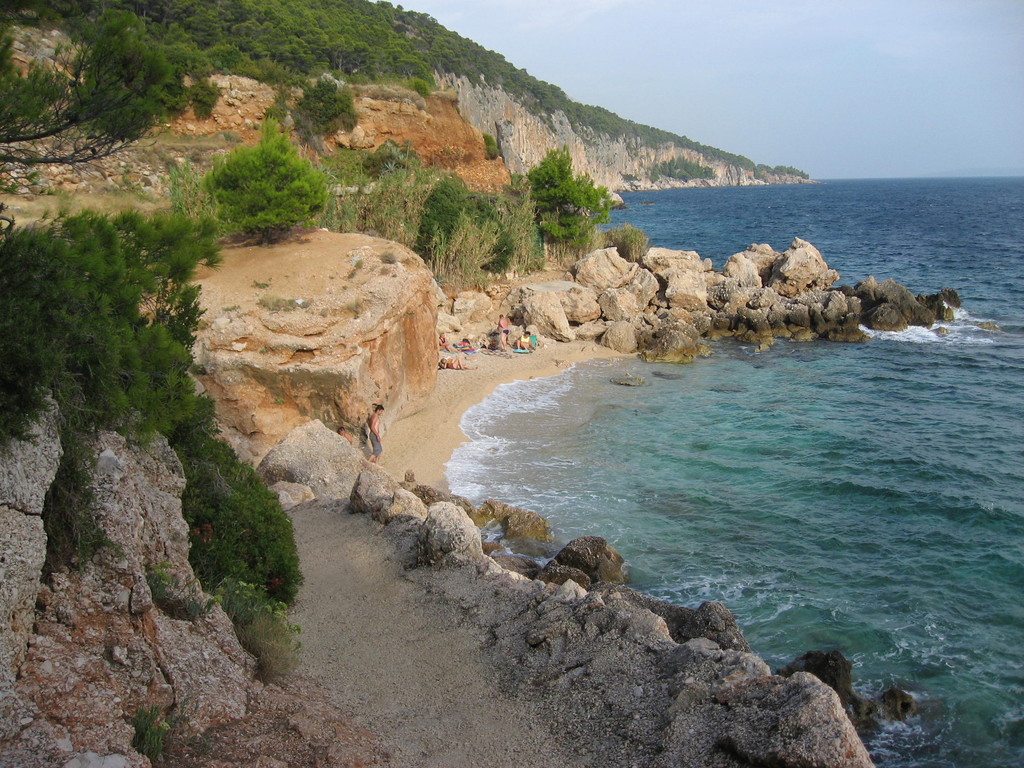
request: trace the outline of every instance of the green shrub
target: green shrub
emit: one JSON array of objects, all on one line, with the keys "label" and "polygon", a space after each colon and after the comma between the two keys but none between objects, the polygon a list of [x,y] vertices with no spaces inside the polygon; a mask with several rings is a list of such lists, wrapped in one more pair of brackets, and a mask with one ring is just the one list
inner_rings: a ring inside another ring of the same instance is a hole
[{"label": "green shrub", "polygon": [[172,212],[195,220],[212,219],[216,218],[216,203],[202,187],[202,177],[187,158],[181,163],[168,163],[169,194]]},{"label": "green shrub", "polygon": [[227,579],[216,589],[221,605],[232,622],[241,645],[257,659],[257,674],[264,683],[274,682],[294,670],[297,663],[297,653],[299,646],[295,638],[300,629],[288,621],[285,604],[267,597],[266,593],[259,587],[234,579]]},{"label": "green shrub", "polygon": [[354,106],[352,93],[349,88],[338,85],[334,80],[327,77],[321,77],[312,86],[307,86],[295,109],[297,123],[302,121],[309,131],[320,136],[333,133],[341,129],[348,131],[355,127],[358,117]]},{"label": "green shrub", "polygon": [[131,723],[135,731],[132,743],[133,748],[141,754],[153,761],[160,757],[163,751],[163,740],[170,728],[169,724],[162,719],[160,708],[155,705],[149,707],[139,707],[132,718]]},{"label": "green shrub", "polygon": [[609,229],[604,231],[604,247],[615,247],[621,257],[631,262],[640,262],[647,251],[649,246],[649,240],[643,231],[627,224],[618,227]]},{"label": "green shrub", "polygon": [[488,160],[493,160],[499,158],[499,149],[495,138],[490,134],[484,132],[483,137],[485,151],[485,155]]},{"label": "green shrub", "polygon": [[460,217],[469,206],[469,193],[461,179],[453,175],[446,175],[438,181],[424,202],[416,242],[416,251],[428,258],[432,244],[439,239],[447,240],[456,227]]},{"label": "green shrub", "polygon": [[302,579],[291,521],[281,508],[277,496],[263,485],[253,468],[240,461],[229,446],[216,438],[217,429],[213,416],[213,401],[203,398],[192,422],[181,426],[169,435],[169,441],[183,463],[187,482],[182,499],[184,517],[190,529],[190,562],[201,584],[217,584],[229,578],[260,585],[274,599],[290,604]]},{"label": "green shrub", "polygon": [[409,82],[409,87],[425,99],[431,95],[431,84],[422,78],[412,78]]},{"label": "green shrub", "polygon": [[595,186],[593,179],[587,174],[574,174],[571,157],[567,148],[550,150],[542,161],[527,174],[531,187],[542,229],[549,238],[556,242],[569,243],[576,247],[589,243],[597,224],[608,221],[611,201],[606,188]]},{"label": "green shrub", "polygon": [[[92,213],[61,217],[47,229],[15,231],[0,241],[0,339],[0,441],[17,433],[35,418],[50,392],[71,429],[86,430],[107,427],[144,435],[167,430],[190,415],[195,403],[194,386],[188,374],[193,333],[199,317],[198,288],[190,282],[198,264],[215,265],[219,259],[210,222],[193,222],[179,216],[145,217],[133,210],[110,217]],[[33,338],[46,343],[26,343]]]},{"label": "green shrub", "polygon": [[365,159],[365,170],[371,178],[376,179],[400,171],[414,169],[420,167],[419,157],[408,141],[401,147],[392,140],[388,139],[383,143],[370,155]]},{"label": "green shrub", "polygon": [[254,147],[239,147],[226,157],[216,160],[213,168],[203,181],[203,188],[217,201],[219,217],[230,229],[258,236],[262,242],[271,242],[296,224],[309,221],[323,206],[327,197],[326,179],[301,158],[273,120],[264,122],[260,143]]},{"label": "green shrub", "polygon": [[196,117],[200,119],[208,119],[212,114],[213,110],[220,96],[219,88],[206,78],[200,78],[187,88],[186,95]]}]

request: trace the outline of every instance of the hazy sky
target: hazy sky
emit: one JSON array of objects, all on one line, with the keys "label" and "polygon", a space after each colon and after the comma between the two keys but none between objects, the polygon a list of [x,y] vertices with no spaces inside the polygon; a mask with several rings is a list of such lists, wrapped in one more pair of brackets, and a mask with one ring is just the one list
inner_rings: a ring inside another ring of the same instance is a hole
[{"label": "hazy sky", "polygon": [[816,178],[895,177],[992,172],[1024,174],[1024,0],[406,0],[405,8],[431,14],[440,24],[498,53],[533,76],[559,86],[576,101],[602,106],[628,119],[665,129],[762,163],[798,166]]}]

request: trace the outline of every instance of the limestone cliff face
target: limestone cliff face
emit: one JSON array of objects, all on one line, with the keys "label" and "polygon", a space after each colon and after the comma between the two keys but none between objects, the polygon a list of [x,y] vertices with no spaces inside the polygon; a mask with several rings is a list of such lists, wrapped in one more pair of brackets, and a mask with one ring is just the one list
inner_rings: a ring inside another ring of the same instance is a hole
[{"label": "limestone cliff face", "polygon": [[[474,127],[495,137],[510,173],[523,174],[542,160],[550,149],[568,146],[575,170],[588,173],[598,183],[612,190],[669,188],[675,186],[737,186],[770,183],[797,183],[805,181],[795,176],[771,176],[766,180],[757,179],[752,171],[705,156],[698,152],[668,143],[655,147],[642,146],[634,140],[598,134],[582,135],[576,132],[562,112],[553,115],[549,123],[532,114],[520,103],[500,89],[472,83],[468,78],[436,73],[438,81],[457,92],[460,112]],[[651,183],[648,176],[651,165],[679,157],[711,167],[715,173],[715,179],[684,182],[666,179]]]},{"label": "limestone cliff face", "polygon": [[402,411],[416,408],[433,389],[437,374],[436,285],[421,258],[399,244],[370,236],[313,231],[277,246],[225,249],[223,266],[199,279],[206,315],[194,350],[199,380],[216,402],[218,420],[224,436],[243,460],[256,462],[293,428],[317,418],[333,428],[343,425],[358,433],[375,402],[385,405],[385,426]]},{"label": "limestone cliff face", "polygon": [[[138,708],[155,706],[163,715],[172,709],[188,716],[188,727],[200,731],[244,716],[249,698],[262,687],[252,680],[256,662],[240,647],[228,618],[217,605],[196,620],[175,619],[156,607],[145,574],[156,567],[164,569],[181,584],[196,583],[188,559],[188,530],[182,517],[180,497],[185,481],[180,462],[161,436],[147,446],[131,445],[117,434],[101,434],[92,446],[97,462],[92,478],[94,518],[110,544],[75,571],[42,572],[47,540],[41,523],[42,500],[54,478],[61,450],[53,413],[43,419],[31,438],[6,447],[0,458],[0,765],[27,768],[72,765],[148,766],[150,761],[131,748],[134,730],[130,722]],[[195,600],[210,599],[196,589]]]}]

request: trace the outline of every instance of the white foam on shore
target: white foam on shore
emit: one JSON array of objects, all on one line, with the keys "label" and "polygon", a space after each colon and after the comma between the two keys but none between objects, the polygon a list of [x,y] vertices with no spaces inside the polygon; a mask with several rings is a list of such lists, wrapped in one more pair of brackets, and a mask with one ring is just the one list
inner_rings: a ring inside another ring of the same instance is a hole
[{"label": "white foam on shore", "polygon": [[932,328],[912,326],[903,331],[880,331],[860,326],[867,336],[874,339],[905,343],[916,343],[964,345],[990,345],[996,343],[1000,331],[980,327],[980,323],[991,322],[973,316],[964,309],[954,309],[954,320],[937,322]]},{"label": "white foam on shore", "polygon": [[570,379],[562,372],[553,376],[537,379],[516,381],[499,385],[490,396],[467,410],[460,419],[460,429],[469,439],[457,447],[444,467],[445,475],[449,487],[459,494],[472,498],[496,494],[494,486],[489,483],[486,488],[480,479],[486,476],[486,468],[494,465],[498,458],[516,438],[502,438],[493,434],[493,428],[511,414],[528,414],[539,418],[558,409],[560,400],[572,386]]}]

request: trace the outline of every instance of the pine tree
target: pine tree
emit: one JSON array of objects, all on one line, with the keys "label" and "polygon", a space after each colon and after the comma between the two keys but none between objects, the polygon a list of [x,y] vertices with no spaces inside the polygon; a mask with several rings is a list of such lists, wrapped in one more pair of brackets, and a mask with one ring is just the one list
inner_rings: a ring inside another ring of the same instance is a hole
[{"label": "pine tree", "polygon": [[540,220],[542,230],[554,241],[566,242],[578,245],[587,242],[595,225],[609,220],[610,198],[606,188],[595,185],[593,179],[585,173],[574,175],[571,158],[567,147],[559,150],[550,150],[543,160],[528,173],[527,177],[530,183]]},{"label": "pine tree", "polygon": [[327,187],[325,177],[298,155],[274,120],[264,121],[260,143],[253,147],[240,147],[218,162],[203,181],[203,187],[217,202],[219,218],[233,230],[255,235],[263,242],[272,242],[293,226],[307,221],[324,206],[327,198]]}]

